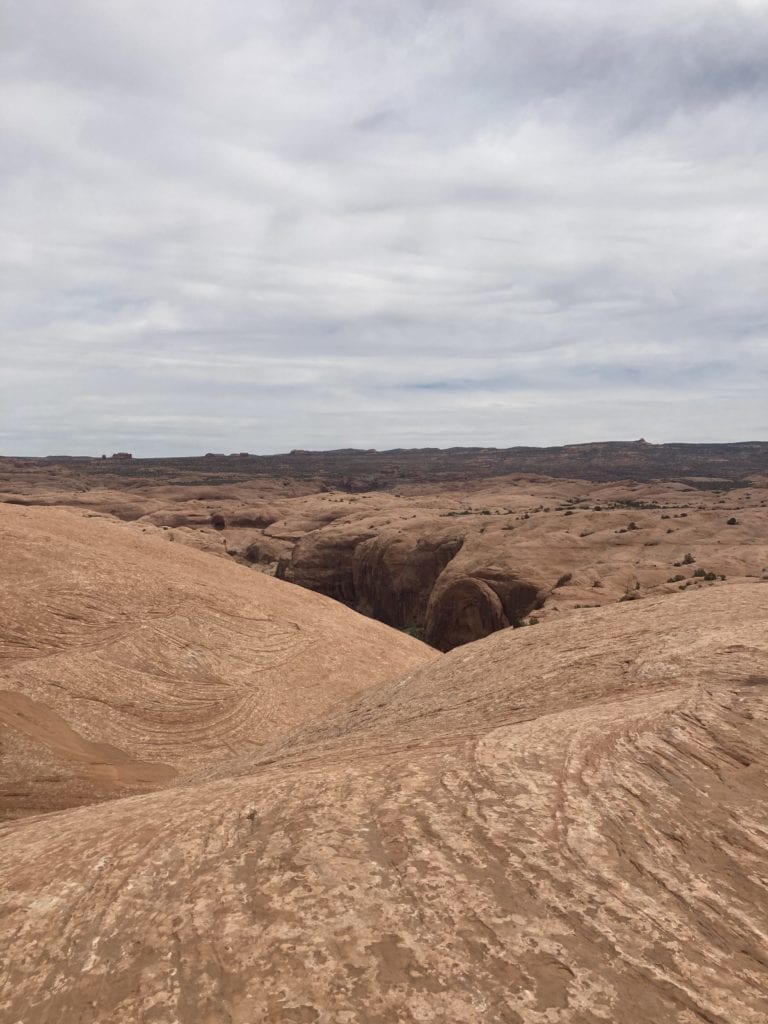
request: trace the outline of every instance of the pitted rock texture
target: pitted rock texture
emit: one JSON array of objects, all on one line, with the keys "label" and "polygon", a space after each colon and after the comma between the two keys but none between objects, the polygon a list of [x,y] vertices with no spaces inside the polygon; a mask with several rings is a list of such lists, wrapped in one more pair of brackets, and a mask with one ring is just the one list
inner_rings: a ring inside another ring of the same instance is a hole
[{"label": "pitted rock texture", "polygon": [[242,754],[195,784],[7,825],[0,838],[0,940],[7,955],[0,1021],[30,1024],[134,1024],[326,1022],[406,1024],[763,1024],[768,1014],[768,881],[765,876],[768,847],[768,587],[752,584],[580,612],[534,629],[508,630],[462,648],[393,682],[371,687],[250,759]]}]

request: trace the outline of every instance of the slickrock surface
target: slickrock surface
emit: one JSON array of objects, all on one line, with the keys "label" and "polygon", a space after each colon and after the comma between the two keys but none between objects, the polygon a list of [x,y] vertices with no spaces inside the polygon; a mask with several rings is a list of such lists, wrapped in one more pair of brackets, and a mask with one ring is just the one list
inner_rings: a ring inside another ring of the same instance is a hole
[{"label": "slickrock surface", "polygon": [[768,586],[756,582],[582,611],[534,628],[501,632],[358,695],[251,758],[236,754],[221,778],[6,825],[0,837],[0,946],[6,954],[7,976],[0,998],[2,1024],[173,1024],[271,1024],[321,1022],[348,1024],[763,1024],[768,1017]]},{"label": "slickrock surface", "polygon": [[179,773],[262,747],[344,696],[437,657],[428,647],[327,599],[231,563],[139,533],[122,523],[75,512],[0,505],[0,543],[3,552],[0,582],[0,818],[45,811],[166,785]]},{"label": "slickrock surface", "polygon": [[[530,474],[435,480],[427,470],[441,453],[427,453],[412,463],[406,480],[394,474],[360,480],[246,476],[260,460],[200,460],[195,473],[181,469],[195,460],[96,462],[0,464],[0,496],[8,503],[67,505],[122,520],[135,531],[222,556],[329,596],[398,629],[405,629],[443,651],[533,618],[544,622],[576,608],[768,577],[768,477],[755,472],[749,479],[731,479],[744,465],[717,461],[726,449],[709,452],[722,478],[687,477],[640,481],[604,479],[594,463],[597,480],[562,479]],[[639,443],[628,447],[575,446],[576,468],[586,451],[643,458],[660,459],[663,449]],[[318,461],[299,455],[265,463],[284,473]],[[330,464],[348,458],[364,466],[366,454],[329,453]],[[763,452],[763,446],[743,446],[745,452]],[[447,466],[461,456],[444,452]]]}]

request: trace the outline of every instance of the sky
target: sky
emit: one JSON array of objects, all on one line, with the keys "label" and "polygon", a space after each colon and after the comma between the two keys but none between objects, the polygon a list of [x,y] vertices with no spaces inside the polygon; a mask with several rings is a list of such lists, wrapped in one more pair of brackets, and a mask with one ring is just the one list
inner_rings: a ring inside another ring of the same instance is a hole
[{"label": "sky", "polygon": [[146,456],[223,451],[280,452],[293,448],[550,445],[594,440],[725,441],[768,439],[768,0],[217,0],[0,0],[0,455],[91,454],[123,450]]}]

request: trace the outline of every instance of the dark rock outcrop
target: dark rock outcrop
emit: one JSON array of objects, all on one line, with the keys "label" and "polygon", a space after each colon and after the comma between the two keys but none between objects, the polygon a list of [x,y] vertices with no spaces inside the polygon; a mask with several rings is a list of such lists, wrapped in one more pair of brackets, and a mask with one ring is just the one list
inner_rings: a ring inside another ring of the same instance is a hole
[{"label": "dark rock outcrop", "polygon": [[425,639],[432,646],[444,652],[489,635],[501,629],[520,624],[524,616],[542,604],[544,595],[536,584],[519,578],[508,570],[496,568],[476,569],[471,575],[454,576],[433,590],[427,610],[425,626]]},{"label": "dark rock outcrop", "polygon": [[357,594],[354,577],[354,560],[357,547],[375,535],[369,530],[330,527],[320,532],[308,534],[298,542],[293,550],[290,565],[284,566],[282,578],[342,602],[352,607],[357,607]]},{"label": "dark rock outcrop", "polygon": [[353,576],[357,610],[398,628],[423,627],[430,593],[441,572],[462,547],[464,537],[436,538],[416,537],[398,532],[394,534],[384,534],[363,542],[357,547],[353,561]]},{"label": "dark rock outcrop", "polygon": [[312,533],[295,544],[290,564],[281,563],[279,576],[343,602],[364,614],[398,628],[422,630],[428,643],[443,652],[519,623],[531,610],[541,606],[545,590],[540,583],[522,577],[505,566],[476,567],[475,558],[461,556],[466,565],[456,565],[454,559],[463,547],[465,537],[400,529],[374,533],[345,525]]}]

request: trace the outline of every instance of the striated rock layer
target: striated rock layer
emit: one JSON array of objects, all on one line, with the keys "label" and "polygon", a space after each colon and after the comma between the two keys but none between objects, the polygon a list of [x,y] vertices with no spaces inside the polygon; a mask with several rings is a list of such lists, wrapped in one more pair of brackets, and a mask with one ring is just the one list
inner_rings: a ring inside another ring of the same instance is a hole
[{"label": "striated rock layer", "polygon": [[121,523],[60,510],[27,509],[0,505],[0,542],[4,555],[0,584],[0,817],[45,811],[166,785],[179,773],[260,747],[358,689],[437,657],[429,648],[324,598],[216,558],[137,533]]},{"label": "striated rock layer", "polygon": [[651,599],[575,614],[533,629],[500,632],[391,682],[371,687],[262,751],[197,771],[187,786],[10,824],[0,838],[0,942],[8,958],[0,1021],[32,1024],[75,1020],[81,1024],[298,1022],[488,1024],[762,1024],[768,1016],[768,806],[768,587],[757,583]]}]

